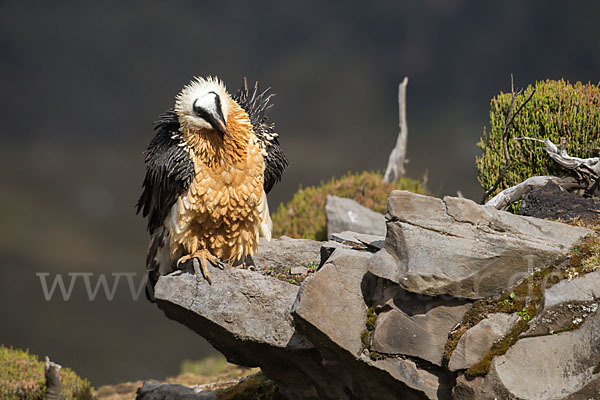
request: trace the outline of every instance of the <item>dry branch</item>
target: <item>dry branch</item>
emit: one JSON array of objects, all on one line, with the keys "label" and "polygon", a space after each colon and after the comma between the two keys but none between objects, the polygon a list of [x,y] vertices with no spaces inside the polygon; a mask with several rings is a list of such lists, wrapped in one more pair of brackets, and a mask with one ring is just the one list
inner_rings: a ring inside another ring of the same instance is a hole
[{"label": "dry branch", "polygon": [[596,181],[600,175],[600,157],[596,157],[585,159],[577,157],[573,157],[568,155],[564,147],[565,138],[562,138],[560,148],[549,139],[541,139],[526,137],[520,137],[513,140],[530,140],[542,143],[544,144],[544,149],[549,156],[556,162],[567,169],[575,171],[590,180]]},{"label": "dry branch", "polygon": [[406,158],[407,140],[408,132],[406,118],[406,89],[408,81],[408,77],[405,77],[403,81],[399,85],[398,99],[399,109],[399,134],[396,144],[389,157],[388,164],[383,178],[383,182],[393,182],[405,174],[405,165],[408,161]]},{"label": "dry branch", "polygon": [[582,184],[577,181],[574,177],[562,177],[562,178],[551,176],[534,176],[536,177],[531,177],[519,184],[506,189],[499,193],[487,202],[485,204],[500,210],[505,210],[513,203],[524,198],[527,194],[537,188],[545,186],[549,182],[553,182],[562,188],[570,191],[582,188]]},{"label": "dry branch", "polygon": [[508,148],[508,130],[514,119],[521,111],[526,104],[531,100],[536,90],[534,88],[528,97],[518,108],[513,114],[513,112],[515,101],[517,96],[521,95],[522,89],[515,93],[514,88],[514,81],[512,73],[511,75],[511,101],[503,133],[503,148],[505,163],[493,185],[487,190],[485,192],[482,199],[481,204],[484,204],[490,195],[492,193],[497,189],[501,181],[503,180],[506,173],[512,164]]},{"label": "dry branch", "polygon": [[551,158],[560,165],[570,170],[575,176],[560,177],[546,176],[538,176],[532,177],[519,184],[504,190],[485,203],[498,209],[505,209],[511,204],[519,200],[523,199],[525,195],[536,188],[545,186],[548,182],[552,181],[564,189],[570,191],[578,189],[585,189],[587,195],[591,195],[595,192],[600,181],[600,157],[595,157],[586,159],[569,156],[564,147],[564,138],[562,139],[560,148],[548,139],[541,140],[541,139],[526,137],[514,138],[514,140],[530,140],[542,143],[544,144],[544,149]]}]

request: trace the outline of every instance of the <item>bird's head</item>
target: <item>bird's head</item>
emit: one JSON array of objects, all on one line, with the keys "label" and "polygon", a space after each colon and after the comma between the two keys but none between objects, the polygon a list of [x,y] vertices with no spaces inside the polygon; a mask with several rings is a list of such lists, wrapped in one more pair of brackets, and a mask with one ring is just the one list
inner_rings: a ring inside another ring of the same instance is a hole
[{"label": "bird's head", "polygon": [[228,114],[230,97],[223,83],[218,78],[214,77],[203,78],[197,77],[184,87],[180,93],[176,96],[175,111],[179,117],[180,122],[182,126],[190,131],[211,130],[219,133],[222,137],[230,135],[226,125]]}]

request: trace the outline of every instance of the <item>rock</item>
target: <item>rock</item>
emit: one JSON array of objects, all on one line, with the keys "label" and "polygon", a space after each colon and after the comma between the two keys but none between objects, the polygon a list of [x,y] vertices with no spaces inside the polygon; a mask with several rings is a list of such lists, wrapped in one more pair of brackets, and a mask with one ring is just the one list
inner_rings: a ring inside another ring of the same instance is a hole
[{"label": "rock", "polygon": [[217,400],[218,398],[215,391],[205,390],[198,390],[179,384],[161,384],[144,382],[142,387],[138,388],[136,396],[136,400]]},{"label": "rock", "polygon": [[[596,398],[600,384],[599,376],[594,371],[600,357],[600,313],[596,312],[585,321],[579,329],[551,335],[522,338],[509,349],[505,355],[493,358],[489,374],[484,378],[478,378],[477,384],[470,384],[459,379],[454,392],[471,390],[473,394],[469,399],[492,398],[519,398],[536,400],[549,399],[581,399]],[[484,397],[483,392],[489,397]]]},{"label": "rock", "polygon": [[536,336],[558,332],[572,329],[574,325],[578,325],[585,320],[592,314],[598,310],[598,300],[584,302],[580,301],[570,302],[564,302],[543,308],[529,324],[529,329],[523,334],[526,336]]},{"label": "rock", "polygon": [[[168,318],[175,320],[185,325],[202,336],[226,357],[230,362],[247,367],[261,367],[265,375],[278,382],[281,392],[291,399],[316,399],[313,378],[308,374],[296,371],[306,370],[318,375],[320,372],[318,364],[303,355],[315,347],[295,330],[290,312],[298,291],[299,287],[283,281],[263,275],[259,272],[236,268],[226,268],[222,270],[211,268],[212,285],[203,279],[197,280],[195,276],[187,272],[178,272],[160,277],[155,287],[155,295],[158,306]],[[288,368],[280,368],[284,364]],[[304,362],[308,365],[299,366]]]},{"label": "rock", "polygon": [[[367,263],[372,254],[354,250],[336,249],[325,265],[310,278],[304,282],[293,309],[297,329],[301,330],[318,349],[325,365],[330,367],[335,375],[336,389],[330,388],[332,398],[349,398],[372,399],[397,399],[446,398],[445,392],[449,394],[450,387],[444,374],[437,375],[419,368],[414,361],[398,358],[374,361],[364,354],[361,336],[366,329],[367,306],[365,296],[374,291],[367,287],[374,283],[373,277],[367,274]],[[347,388],[345,392],[337,392],[339,385]]]},{"label": "rock", "polygon": [[322,242],[320,251],[321,259],[319,267],[322,267],[336,249],[354,250],[353,247],[343,243],[331,240],[326,241],[328,242]]},{"label": "rock", "polygon": [[293,239],[286,236],[268,241],[264,238],[260,237],[258,252],[252,256],[252,260],[251,264],[263,269],[270,268],[282,268],[305,267],[314,263],[318,264],[320,260],[320,250],[322,243],[320,242],[307,239]]},{"label": "rock", "polygon": [[600,214],[600,199],[596,198],[586,198],[570,192],[565,191],[553,182],[549,182],[546,186],[532,190],[523,200],[519,213],[526,216],[531,216],[539,218],[545,218],[560,219],[566,221],[570,221],[576,218],[586,221],[597,221]]},{"label": "rock", "polygon": [[293,275],[302,275],[307,274],[309,270],[305,267],[299,266],[297,267],[292,267],[290,270],[290,274]]},{"label": "rock", "polygon": [[441,382],[439,377],[423,369],[418,368],[415,362],[411,360],[398,358],[396,359],[385,359],[373,361],[367,356],[363,354],[362,359],[365,363],[387,372],[390,376],[399,381],[405,382],[412,388],[423,391],[427,399],[438,399],[446,397],[445,391],[442,387],[444,382]]},{"label": "rock", "polygon": [[449,363],[448,368],[452,371],[463,369],[467,369],[478,363],[489,351],[493,343],[501,339],[509,333],[519,318],[517,314],[493,313],[467,331],[462,335],[456,348],[452,354]]},{"label": "rock", "polygon": [[371,235],[348,231],[345,231],[340,233],[333,233],[328,237],[332,241],[342,243],[358,250],[377,251],[383,249],[385,242],[385,237],[383,236]]},{"label": "rock", "polygon": [[260,366],[265,375],[278,383],[280,393],[287,399],[319,399],[334,400],[347,398],[376,399],[413,399],[436,398],[436,393],[449,393],[450,387],[446,375],[422,370],[411,360],[363,360],[361,338],[366,322],[366,307],[363,295],[364,284],[370,280],[366,275],[367,261],[372,253],[338,248],[323,267],[304,281],[299,294],[298,287],[254,271],[234,268],[211,269],[212,285],[184,271],[160,277],[155,289],[157,303],[167,316],[184,324],[204,337],[230,361],[248,367]]},{"label": "rock", "polygon": [[562,303],[578,301],[593,301],[600,297],[600,271],[587,274],[569,281],[567,280],[563,280],[545,290],[544,297],[544,307],[550,307],[557,304]]},{"label": "rock", "polygon": [[371,210],[350,199],[328,195],[326,201],[325,210],[328,236],[334,233],[348,231],[381,236],[385,236],[386,232],[385,217],[381,214]]},{"label": "rock", "polygon": [[[516,400],[507,393],[501,386],[497,387],[491,387],[492,385],[486,383],[485,378],[479,377],[471,378],[464,375],[457,376],[456,384],[453,388],[452,393],[452,400],[484,400],[497,399]],[[501,392],[501,397],[499,397],[499,392]]]},{"label": "rock", "polygon": [[450,332],[462,319],[471,306],[470,302],[453,299],[428,298],[427,296],[419,296],[404,292],[401,297],[396,296],[392,301],[388,302],[389,310],[378,313],[372,341],[371,349],[384,354],[405,355],[421,358],[436,365],[441,366],[445,346]]},{"label": "rock", "polygon": [[[289,310],[295,299],[298,287],[282,281],[266,277],[258,273],[239,268],[226,268],[222,270],[210,268],[212,284],[201,278],[197,280],[193,274],[185,273],[161,276],[155,287],[155,295],[159,307],[172,319],[182,320],[185,314],[193,313],[195,323],[199,324],[204,337],[226,354],[227,346],[238,346],[241,339],[270,346],[285,347],[294,333]],[[204,329],[204,323],[215,324],[228,332],[228,337],[215,335],[215,330]]]},{"label": "rock", "polygon": [[592,232],[588,229],[529,217],[518,216],[486,206],[479,205],[467,199],[447,197],[441,199],[415,194],[405,191],[393,191],[388,200],[388,213],[390,217],[385,246],[371,261],[369,271],[375,275],[398,283],[408,291],[430,295],[448,294],[460,298],[478,299],[498,295],[531,273],[535,268],[547,266],[556,259],[563,256],[580,238]]},{"label": "rock", "polygon": [[[451,395],[461,399],[565,398],[592,397],[600,385],[593,372],[600,358],[598,303],[580,300],[597,298],[599,272],[568,282],[562,282],[546,291],[547,308],[530,323],[533,327],[553,307],[565,307],[566,315],[556,319],[553,326],[570,318],[568,305],[577,305],[581,317],[579,330],[546,336],[521,338],[505,355],[494,358],[488,376],[469,380],[446,369],[441,360],[450,331],[461,321],[475,299],[499,294],[540,266],[546,266],[563,255],[576,240],[591,231],[558,223],[508,214],[461,199],[440,199],[394,191],[388,202],[389,216],[386,236],[345,231],[332,233],[327,243],[285,237],[268,242],[262,240],[253,261],[256,270],[238,268],[210,269],[212,284],[184,269],[159,278],[154,290],[158,307],[170,318],[184,324],[205,338],[233,364],[261,368],[265,376],[277,382],[280,395],[289,400],[386,399],[448,399]],[[493,342],[506,334],[517,318],[501,314],[492,314],[464,334],[448,365],[453,370],[468,368],[485,354]],[[198,393],[192,388],[146,384],[137,392],[140,399],[215,397],[210,393]],[[281,276],[277,269],[293,282],[303,281],[300,287],[274,277]],[[320,261],[320,267],[312,274],[306,267]]]},{"label": "rock", "polygon": [[337,249],[322,268],[303,285],[292,311],[295,317],[299,318],[315,327],[332,341],[355,356],[359,355],[362,349],[361,335],[365,328],[367,309],[361,290],[361,283],[367,268],[367,262],[371,254],[352,250]]}]

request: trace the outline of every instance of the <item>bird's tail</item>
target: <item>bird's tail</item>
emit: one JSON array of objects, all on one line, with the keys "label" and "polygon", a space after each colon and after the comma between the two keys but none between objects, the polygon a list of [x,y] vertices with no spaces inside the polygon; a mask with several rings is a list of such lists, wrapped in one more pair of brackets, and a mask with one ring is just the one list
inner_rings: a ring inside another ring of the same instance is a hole
[{"label": "bird's tail", "polygon": [[272,237],[272,221],[270,216],[267,198],[266,193],[263,191],[259,207],[260,215],[261,219],[260,226],[260,232],[269,242]]},{"label": "bird's tail", "polygon": [[155,302],[154,295],[154,288],[159,276],[169,273],[173,270],[173,261],[171,255],[168,237],[169,237],[168,231],[163,227],[159,227],[153,234],[151,238],[146,260],[146,268],[148,275],[148,279],[146,287],[146,296],[150,302]]}]

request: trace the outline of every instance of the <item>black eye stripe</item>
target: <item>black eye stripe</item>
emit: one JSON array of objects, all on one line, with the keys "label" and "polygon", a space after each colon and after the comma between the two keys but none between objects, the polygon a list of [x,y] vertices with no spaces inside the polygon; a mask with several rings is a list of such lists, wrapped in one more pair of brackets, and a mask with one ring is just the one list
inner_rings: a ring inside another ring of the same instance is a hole
[{"label": "black eye stripe", "polygon": [[205,109],[196,106],[197,98],[194,102],[192,107],[195,114],[200,117],[208,121],[209,114],[208,113]]}]

